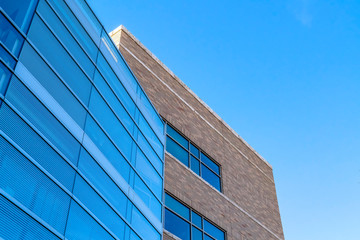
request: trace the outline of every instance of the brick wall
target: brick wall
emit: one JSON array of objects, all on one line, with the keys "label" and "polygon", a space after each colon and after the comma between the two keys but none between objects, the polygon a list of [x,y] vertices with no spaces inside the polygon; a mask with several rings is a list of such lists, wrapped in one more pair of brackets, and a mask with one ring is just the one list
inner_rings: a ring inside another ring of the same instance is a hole
[{"label": "brick wall", "polygon": [[[112,32],[113,39],[152,102],[162,116],[219,163],[222,168],[222,182],[223,190],[221,194],[185,166],[168,154],[165,159],[165,189],[226,230],[228,240],[251,239],[284,239],[271,166],[264,160],[242,139],[208,107],[196,96],[169,70],[124,28],[120,28]],[[171,239],[166,235],[163,239]]]}]

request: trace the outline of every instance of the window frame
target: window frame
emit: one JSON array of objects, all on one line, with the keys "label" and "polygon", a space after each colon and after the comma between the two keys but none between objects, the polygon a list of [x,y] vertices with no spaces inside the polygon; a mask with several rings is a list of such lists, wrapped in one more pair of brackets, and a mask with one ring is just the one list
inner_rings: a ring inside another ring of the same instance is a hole
[{"label": "window frame", "polygon": [[[204,222],[207,221],[215,227],[220,230],[224,233],[224,240],[227,240],[227,232],[222,228],[209,219],[207,218],[202,214],[179,199],[169,192],[165,190],[165,192],[164,196],[168,195],[186,207],[189,211],[189,220],[188,220],[173,210],[167,207],[165,201],[164,204],[164,218],[165,216],[165,210],[167,210],[174,214],[181,219],[190,225],[190,240],[193,240],[192,237],[193,230],[191,229],[195,228],[201,232],[202,234],[202,239],[204,240],[205,235],[211,239],[216,240],[215,238],[206,232],[205,231]],[[201,228],[199,227],[194,223],[192,218],[193,218],[192,213],[194,213],[201,217]],[[166,231],[165,225],[166,219],[164,219],[164,228]]]},{"label": "window frame", "polygon": [[[165,119],[162,120],[165,122],[166,127],[165,131],[166,133],[166,137],[168,137],[173,141],[180,147],[188,153],[187,162],[187,166],[190,170],[196,174],[213,187],[220,192],[224,191],[223,190],[222,179],[222,166],[210,156],[196,144],[175,127],[168,121]],[[202,175],[202,164],[205,167],[219,178],[220,183],[219,188],[221,189],[218,189],[205,179]],[[169,126],[186,140],[188,141],[187,148],[186,148],[174,138],[170,135],[168,133],[168,126]],[[212,169],[211,167],[201,160],[202,156],[202,154],[214,163],[219,169],[219,174]],[[195,157],[194,158],[199,161],[199,174],[192,169],[191,162],[191,157]],[[191,150],[191,146],[193,146],[197,148],[199,152],[199,156],[195,156]],[[172,154],[166,150],[167,142],[165,144],[165,150],[166,152]],[[182,162],[182,161],[178,159],[175,157],[178,161]]]}]

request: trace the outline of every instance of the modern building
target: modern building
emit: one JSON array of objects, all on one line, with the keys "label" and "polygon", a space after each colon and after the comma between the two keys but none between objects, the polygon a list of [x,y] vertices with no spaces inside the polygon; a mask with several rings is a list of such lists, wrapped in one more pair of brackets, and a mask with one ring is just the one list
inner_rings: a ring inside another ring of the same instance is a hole
[{"label": "modern building", "polygon": [[164,240],[178,239],[189,240],[209,240],[213,239],[226,240],[279,240],[284,238],[273,175],[272,167],[179,79],[137,39],[127,30],[122,26],[110,33],[110,35],[156,108],[166,123],[165,186],[165,209]]},{"label": "modern building", "polygon": [[84,0],[0,0],[0,240],[47,240],[54,239],[83,240],[128,239],[162,239],[163,227],[163,197],[164,155],[165,132],[163,122],[119,52],[92,11]]}]

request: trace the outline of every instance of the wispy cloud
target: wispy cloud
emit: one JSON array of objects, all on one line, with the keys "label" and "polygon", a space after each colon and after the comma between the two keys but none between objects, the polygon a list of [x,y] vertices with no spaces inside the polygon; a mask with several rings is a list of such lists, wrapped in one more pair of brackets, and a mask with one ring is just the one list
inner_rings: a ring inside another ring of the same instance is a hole
[{"label": "wispy cloud", "polygon": [[290,0],[290,8],[295,17],[302,25],[310,27],[312,24],[313,20],[313,16],[311,13],[311,5],[312,1],[310,0]]}]

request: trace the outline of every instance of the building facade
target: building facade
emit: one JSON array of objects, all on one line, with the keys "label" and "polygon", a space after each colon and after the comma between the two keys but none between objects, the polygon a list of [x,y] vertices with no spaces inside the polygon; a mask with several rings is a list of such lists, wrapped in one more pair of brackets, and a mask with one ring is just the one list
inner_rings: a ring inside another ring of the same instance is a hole
[{"label": "building facade", "polygon": [[161,240],[163,231],[163,194],[165,125],[103,27],[84,0],[0,0],[0,239],[8,240],[93,239],[148,239]]},{"label": "building facade", "polygon": [[165,208],[164,239],[205,240],[222,239],[233,240],[279,240],[284,238],[271,165],[267,162],[202,101],[137,39],[127,30],[122,26],[110,33],[112,38],[156,108],[166,123],[165,186]]}]

